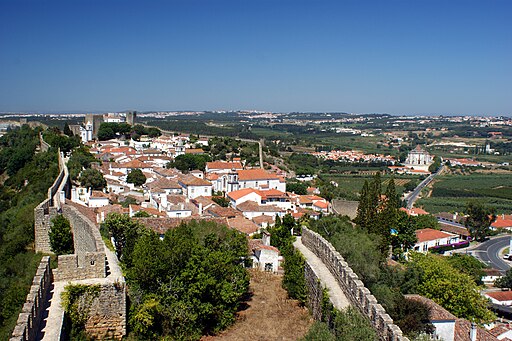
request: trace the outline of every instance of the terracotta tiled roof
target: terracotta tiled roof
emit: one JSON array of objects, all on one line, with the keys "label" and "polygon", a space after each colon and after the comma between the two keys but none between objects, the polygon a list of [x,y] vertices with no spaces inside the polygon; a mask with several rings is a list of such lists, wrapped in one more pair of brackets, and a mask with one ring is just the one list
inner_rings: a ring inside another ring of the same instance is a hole
[{"label": "terracotta tiled roof", "polygon": [[280,212],[283,210],[282,209],[276,206],[272,205],[258,205],[258,203],[251,201],[246,201],[242,203],[237,205],[236,209],[242,212]]},{"label": "terracotta tiled roof", "polygon": [[227,196],[232,199],[235,200],[237,200],[251,193],[255,193],[255,190],[251,188],[246,188],[242,189],[234,191],[227,193]]},{"label": "terracotta tiled roof", "polygon": [[179,182],[180,182],[188,187],[189,186],[211,186],[210,182],[204,179],[198,178],[190,174],[188,174],[180,177],[179,178]]},{"label": "terracotta tiled roof", "polygon": [[274,223],[275,219],[273,216],[263,215],[260,215],[251,219],[257,224],[260,225],[264,223],[268,223],[270,224]]},{"label": "terracotta tiled roof", "polygon": [[469,237],[470,236],[470,232],[465,228],[451,225],[442,223],[440,223],[440,229],[443,231],[460,235],[461,236]]},{"label": "terracotta tiled roof", "polygon": [[257,232],[260,228],[260,227],[253,222],[243,217],[235,217],[237,218],[228,219],[228,226],[241,232],[247,234],[245,235],[250,235]]},{"label": "terracotta tiled roof", "polygon": [[434,321],[456,321],[457,317],[438,304],[432,300],[425,297],[418,295],[415,294],[411,295],[405,295],[406,298],[410,300],[422,303],[429,308],[429,320]]},{"label": "terracotta tiled roof", "polygon": [[217,205],[214,205],[207,209],[208,213],[215,217],[219,217],[232,218],[237,217],[243,215],[238,211],[236,210],[231,207],[221,207]]},{"label": "terracotta tiled roof", "polygon": [[95,190],[93,191],[92,192],[91,198],[108,198],[107,194],[104,193],[100,191]]},{"label": "terracotta tiled roof", "polygon": [[329,206],[330,205],[326,202],[322,201],[317,201],[312,205],[318,207],[322,209],[327,209]]},{"label": "terracotta tiled roof", "polygon": [[[470,322],[466,320],[462,319],[457,319],[455,325],[455,333],[454,340],[461,341],[471,341],[471,331],[472,327]],[[476,341],[498,341],[499,339],[491,334],[490,332],[480,327],[476,327]]]},{"label": "terracotta tiled roof", "polygon": [[200,148],[188,148],[190,149],[186,149],[185,152],[187,154],[203,154],[204,152],[204,150]]},{"label": "terracotta tiled roof", "polygon": [[160,178],[147,185],[153,190],[154,188],[167,189],[181,189],[181,187],[176,181],[165,178]]},{"label": "terracotta tiled roof", "polygon": [[250,251],[254,251],[256,250],[263,249],[273,251],[277,253],[279,253],[279,251],[276,247],[268,245],[264,245],[261,239],[248,239],[248,247]]},{"label": "terracotta tiled roof", "polygon": [[269,172],[263,169],[249,169],[247,170],[239,170],[238,172],[239,180],[241,181],[262,180],[274,180],[279,179],[277,175]]},{"label": "terracotta tiled roof", "polygon": [[415,231],[417,236],[418,242],[422,242],[431,241],[439,239],[448,237],[453,236],[453,234],[444,232],[437,230],[429,228],[425,228],[427,229],[423,229],[417,230]]},{"label": "terracotta tiled roof", "polygon": [[512,227],[512,215],[500,215],[496,217],[496,221],[491,224],[492,227],[497,228],[508,228]]},{"label": "terracotta tiled roof", "polygon": [[134,169],[139,168],[150,168],[150,166],[144,162],[141,161],[137,159],[130,161],[123,164],[122,167],[123,168],[130,168]]},{"label": "terracotta tiled roof", "polygon": [[500,301],[511,301],[512,299],[512,291],[496,291],[494,292],[487,292],[486,295],[493,298],[494,299]]},{"label": "terracotta tiled roof", "polygon": [[243,168],[242,164],[239,162],[232,162],[218,161],[214,161],[212,162],[208,162],[207,161],[206,166],[208,170],[223,169],[231,169],[242,170]]}]

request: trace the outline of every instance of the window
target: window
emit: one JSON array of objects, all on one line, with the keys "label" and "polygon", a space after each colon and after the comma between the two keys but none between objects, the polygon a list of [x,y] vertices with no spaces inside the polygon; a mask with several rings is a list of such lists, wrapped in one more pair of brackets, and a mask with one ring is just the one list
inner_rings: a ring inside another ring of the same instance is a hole
[{"label": "window", "polygon": [[265,263],[265,265],[264,270],[270,272],[273,270],[273,267],[272,263]]},{"label": "window", "polygon": [[425,253],[428,249],[428,246],[426,242],[424,245],[423,243],[423,251],[425,251]]}]

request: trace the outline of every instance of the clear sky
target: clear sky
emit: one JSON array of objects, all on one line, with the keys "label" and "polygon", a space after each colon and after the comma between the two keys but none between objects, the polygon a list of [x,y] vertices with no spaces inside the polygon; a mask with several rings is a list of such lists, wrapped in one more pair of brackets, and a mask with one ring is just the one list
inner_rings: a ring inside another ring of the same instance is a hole
[{"label": "clear sky", "polygon": [[420,114],[425,113],[482,114],[512,114],[512,0],[428,0],[327,1],[245,0],[164,1],[96,0],[0,0],[0,111],[54,111],[189,110],[249,109],[276,111],[338,111],[360,113]]}]

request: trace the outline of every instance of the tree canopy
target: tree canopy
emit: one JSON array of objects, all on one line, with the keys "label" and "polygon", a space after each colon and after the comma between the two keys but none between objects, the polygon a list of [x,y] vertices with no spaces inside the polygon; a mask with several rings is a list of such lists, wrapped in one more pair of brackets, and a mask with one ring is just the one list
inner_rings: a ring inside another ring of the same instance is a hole
[{"label": "tree canopy", "polygon": [[82,172],[79,179],[81,186],[82,186],[86,188],[91,188],[94,190],[101,190],[106,187],[107,184],[105,179],[104,178],[102,173],[98,170],[89,168],[82,171]]},{"label": "tree canopy", "polygon": [[490,233],[490,226],[496,219],[496,209],[493,207],[487,207],[480,202],[476,201],[469,201],[466,206],[465,212],[468,216],[465,221],[465,225],[469,230],[473,238],[479,241],[483,241]]},{"label": "tree canopy", "polygon": [[64,217],[65,216],[58,214],[52,221],[52,225],[49,231],[49,235],[51,250],[57,255],[71,254],[74,252],[73,237],[69,220]]},{"label": "tree canopy", "polygon": [[119,215],[109,215],[104,224],[114,238],[117,252],[126,271],[131,305],[128,324],[140,339],[158,339],[162,337],[184,340],[198,339],[205,334],[214,334],[225,328],[234,322],[236,311],[248,291],[249,277],[246,269],[242,266],[247,255],[247,242],[245,236],[236,231],[215,223],[202,221],[193,221],[169,230],[162,239],[155,233],[127,217]]},{"label": "tree canopy", "polygon": [[129,183],[133,183],[136,186],[140,186],[146,183],[146,177],[140,169],[133,169],[127,176],[127,180],[125,180]]},{"label": "tree canopy", "polygon": [[182,172],[186,172],[191,171],[196,169],[204,171],[206,166],[206,162],[212,161],[208,155],[204,154],[184,154],[176,157],[174,161],[168,163],[166,168],[176,168]]}]

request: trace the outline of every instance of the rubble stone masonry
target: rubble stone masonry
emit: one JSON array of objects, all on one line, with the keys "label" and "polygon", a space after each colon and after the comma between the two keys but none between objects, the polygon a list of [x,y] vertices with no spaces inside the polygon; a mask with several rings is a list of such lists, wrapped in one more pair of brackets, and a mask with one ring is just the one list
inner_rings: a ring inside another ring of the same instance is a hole
[{"label": "rubble stone masonry", "polygon": [[52,271],[50,267],[50,256],[44,256],[41,261],[32,282],[31,288],[21,312],[18,317],[17,323],[13,331],[10,341],[22,341],[35,340],[39,329],[39,325],[41,321],[48,304],[48,298],[50,293],[52,281]]}]

